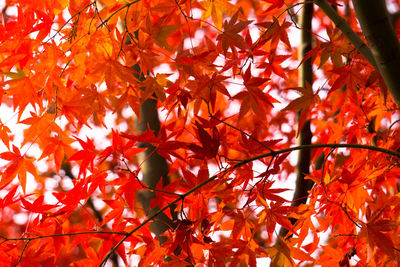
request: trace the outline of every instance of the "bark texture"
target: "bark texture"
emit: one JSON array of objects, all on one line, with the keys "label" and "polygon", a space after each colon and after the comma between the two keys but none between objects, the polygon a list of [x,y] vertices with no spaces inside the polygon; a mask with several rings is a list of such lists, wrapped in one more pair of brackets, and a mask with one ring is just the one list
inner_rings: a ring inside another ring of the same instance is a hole
[{"label": "bark texture", "polygon": [[[169,171],[167,163],[165,159],[155,151],[155,147],[147,143],[141,143],[139,147],[144,147],[148,149],[140,155],[140,161],[143,162],[141,171],[143,176],[143,183],[150,188],[155,188],[161,178],[164,186],[169,183],[169,179],[168,175]],[[148,99],[141,104],[140,113],[140,117],[137,122],[137,131],[142,133],[149,129],[156,135],[160,132],[160,122],[157,107],[157,99]],[[160,214],[150,225],[152,231],[154,232],[161,243],[165,242],[167,238],[160,236],[160,235],[173,226],[173,222],[169,217],[164,214]],[[155,197],[154,193],[148,190],[140,191],[139,199],[148,216],[150,216],[158,211],[158,207],[150,209],[151,200]],[[132,67],[137,73],[141,74],[136,76],[140,80],[144,80],[144,76],[141,72],[139,65],[137,64]],[[172,209],[170,214],[174,214]]]},{"label": "bark texture", "polygon": [[353,0],[353,4],[360,24],[367,41],[377,64],[378,69],[384,80],[386,85],[398,106],[400,106],[400,44],[391,22],[389,14],[387,12],[386,5],[384,0]]},{"label": "bark texture", "polygon": [[[367,45],[362,41],[349,25],[337,12],[326,0],[315,0],[315,2],[324,12],[332,21],[342,32],[356,48],[358,52],[360,52],[369,63],[377,69],[377,65],[375,59]],[[374,1],[376,0],[371,0]]]},{"label": "bark texture", "polygon": [[[298,206],[307,202],[308,192],[313,186],[313,182],[310,180],[305,180],[305,175],[309,174],[309,172],[311,161],[311,153],[310,149],[301,149],[298,154],[298,162],[296,168],[296,172],[297,176],[296,181],[296,186],[293,198],[292,206]],[[312,49],[312,27],[313,7],[313,3],[308,3],[303,7],[299,20],[299,25],[301,29],[301,33],[299,51],[299,61],[304,58],[306,53]],[[311,58],[303,62],[299,69],[299,86],[302,87],[311,86],[313,82],[313,75]],[[304,124],[300,131],[298,139],[298,145],[307,145],[311,144],[312,133],[310,127],[310,119],[304,123]],[[279,234],[284,237],[288,234],[288,230],[282,227]],[[296,220],[291,218],[291,222],[295,223]],[[299,117],[301,111],[298,111],[297,117]]]}]

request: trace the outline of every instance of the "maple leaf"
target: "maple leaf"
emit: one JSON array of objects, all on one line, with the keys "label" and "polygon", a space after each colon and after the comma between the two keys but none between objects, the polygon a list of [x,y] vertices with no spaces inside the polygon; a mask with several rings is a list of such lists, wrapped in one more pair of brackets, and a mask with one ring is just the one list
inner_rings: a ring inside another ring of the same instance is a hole
[{"label": "maple leaf", "polygon": [[255,114],[261,117],[265,117],[267,110],[266,106],[273,107],[273,103],[277,103],[278,101],[268,94],[264,93],[259,87],[266,83],[269,79],[266,78],[252,77],[250,67],[250,65],[243,76],[244,84],[247,90],[246,91],[242,91],[232,97],[235,99],[239,99],[243,101],[240,108],[238,121],[240,121],[246,114],[251,108]]},{"label": "maple leaf", "polygon": [[217,38],[221,43],[221,45],[225,55],[226,55],[228,48],[231,47],[232,51],[236,51],[235,47],[237,47],[244,51],[248,50],[249,46],[248,45],[244,39],[239,33],[248,26],[251,22],[252,21],[241,21],[237,22],[238,17],[239,13],[237,12],[231,19],[229,22],[225,21],[224,24],[224,30]]},{"label": "maple leaf", "polygon": [[88,137],[86,142],[82,140],[77,137],[74,138],[81,144],[81,145],[83,149],[76,152],[72,155],[66,160],[67,162],[72,161],[76,161],[80,160],[81,162],[79,170],[79,176],[83,175],[82,174],[86,175],[86,170],[89,164],[92,170],[94,166],[94,160],[96,156],[95,147],[92,141],[91,141]]},{"label": "maple leaf", "polygon": [[[365,224],[363,224],[358,237],[365,237],[368,242],[370,250],[373,250],[375,244],[379,248],[392,259],[395,260],[395,254],[394,245],[391,236],[386,233],[392,231],[397,228],[398,224],[390,219],[384,219],[380,218],[386,208],[381,208],[372,214],[367,216],[368,222]],[[372,252],[367,253],[370,255]]]},{"label": "maple leaf", "polygon": [[[120,141],[118,137],[115,138],[115,136],[119,136],[117,133],[116,135],[113,128],[113,141],[112,145],[107,147],[101,152],[99,154],[100,163],[104,162],[110,155],[115,154],[119,155],[118,154],[122,153],[122,147],[120,143]],[[118,141],[115,141],[116,140]]]},{"label": "maple leaf", "polygon": [[159,46],[164,48],[168,50],[172,50],[166,39],[167,37],[183,26],[184,25],[162,25],[166,22],[165,18],[161,18],[157,20],[153,25],[151,22],[149,16],[147,16],[146,21],[146,32],[151,35]]},{"label": "maple leaf", "polygon": [[295,99],[288,104],[282,111],[292,110],[295,111],[301,111],[300,113],[298,127],[297,132],[297,136],[299,135],[300,131],[302,128],[307,119],[308,115],[311,110],[311,108],[315,103],[319,103],[320,99],[318,95],[318,90],[315,94],[313,91],[310,84],[307,83],[306,87],[300,87],[290,88],[288,89],[293,89],[301,93],[303,95],[300,97]]},{"label": "maple leaf", "polygon": [[225,0],[214,0],[212,1],[204,1],[200,2],[200,4],[203,8],[205,10],[202,14],[200,27],[202,27],[203,23],[211,16],[213,22],[217,29],[220,30],[222,29],[223,14],[225,14],[231,17],[236,13],[238,12],[238,8],[234,5]]},{"label": "maple leaf", "polygon": [[1,159],[9,161],[9,163],[2,167],[5,169],[2,173],[0,184],[0,188],[4,188],[7,185],[12,182],[12,181],[17,175],[21,186],[25,194],[26,180],[26,175],[27,171],[36,176],[36,168],[32,162],[34,160],[27,158],[23,155],[21,155],[20,151],[17,147],[13,145],[12,148],[13,152],[10,151],[1,153],[0,156]]},{"label": "maple leaf", "polygon": [[330,93],[332,93],[337,90],[346,86],[349,97],[354,101],[357,101],[357,90],[356,90],[360,85],[362,86],[364,82],[363,80],[364,80],[361,74],[356,72],[349,67],[347,66],[342,66],[344,67],[336,68],[332,69],[331,72],[338,75],[336,79],[334,79],[334,81],[329,92]]},{"label": "maple leaf", "polygon": [[164,89],[164,88],[169,87],[173,83],[166,78],[171,75],[167,74],[157,74],[156,77],[147,76],[146,78],[140,85],[145,88],[142,94],[141,99],[142,103],[148,99],[149,98],[153,97],[153,95],[158,98],[163,103],[166,99],[166,95]]},{"label": "maple leaf", "polygon": [[4,208],[8,206],[13,203],[17,202],[20,199],[15,198],[14,200],[14,197],[19,186],[20,185],[14,185],[8,192],[4,198],[0,199],[0,208]]},{"label": "maple leaf", "polygon": [[289,48],[292,48],[288,37],[287,30],[291,25],[291,23],[286,21],[283,21],[281,25],[278,20],[275,18],[270,22],[265,22],[257,23],[256,25],[260,26],[266,29],[264,33],[261,37],[261,41],[257,45],[261,45],[267,41],[271,40],[271,49],[275,51],[280,40],[281,41]]},{"label": "maple leaf", "polygon": [[284,0],[263,0],[264,2],[271,3],[271,4],[265,12],[266,12],[270,11],[274,9],[278,9],[282,7],[284,4]]},{"label": "maple leaf", "polygon": [[[114,159],[112,160],[118,160],[121,155],[127,156],[125,157],[129,158],[135,154],[131,154],[127,155],[123,153],[128,149],[124,146],[126,145],[121,138],[120,134],[116,130],[112,129],[112,144],[99,153],[100,164],[106,160],[109,156],[113,155]],[[146,150],[142,148],[142,149],[138,150],[137,153],[142,152],[140,151]]]},{"label": "maple leaf", "polygon": [[45,213],[52,209],[59,206],[55,205],[47,204],[44,204],[44,197],[45,196],[41,195],[32,203],[22,198],[21,199],[22,204],[25,209],[35,213]]},{"label": "maple leaf", "polygon": [[25,119],[19,122],[31,126],[24,131],[24,140],[22,146],[28,142],[34,142],[38,138],[48,138],[48,136],[51,132],[62,133],[62,129],[55,123],[54,119],[54,115],[47,112],[40,116],[36,115],[34,112],[30,112],[31,117]]},{"label": "maple leaf", "polygon": [[[103,61],[98,62],[94,68],[93,73],[104,74],[104,77],[107,87],[114,90],[121,84],[120,81],[124,82],[128,82],[132,84],[136,84],[136,80],[133,74],[139,74],[133,70],[133,69],[123,65],[117,60],[110,59]],[[107,101],[100,101],[106,105]],[[99,97],[99,95],[91,94],[94,96]]]},{"label": "maple leaf", "polygon": [[[0,121],[0,138],[6,147],[9,148],[10,142],[11,139],[12,141],[12,136],[10,136],[11,134],[11,130]],[[1,98],[0,100],[1,102]]]},{"label": "maple leaf", "polygon": [[4,93],[7,96],[12,96],[14,108],[19,107],[18,116],[18,121],[28,104],[35,105],[36,103],[41,104],[39,100],[38,93],[37,95],[38,90],[36,90],[33,84],[31,78],[24,76],[23,77],[12,79],[8,81],[0,83],[0,87],[10,86]]},{"label": "maple leaf", "polygon": [[103,200],[112,210],[108,213],[106,215],[101,223],[103,225],[112,220],[115,219],[121,218],[122,214],[124,211],[125,207],[125,203],[121,196],[114,200]]},{"label": "maple leaf", "polygon": [[260,195],[257,199],[265,208],[265,209],[259,213],[259,223],[260,223],[266,220],[266,225],[268,233],[271,237],[275,229],[276,223],[280,224],[280,225],[288,230],[293,233],[296,233],[291,223],[288,218],[288,216],[290,213],[295,211],[295,207],[287,206],[282,206],[282,202],[274,202],[269,205],[267,203]]},{"label": "maple leaf", "polygon": [[197,131],[202,147],[199,146],[194,144],[190,144],[189,143],[188,148],[192,150],[195,154],[193,157],[201,159],[208,159],[215,158],[218,152],[219,146],[220,146],[220,142],[218,130],[214,127],[212,132],[212,136],[205,131],[200,125],[197,121],[196,123]]},{"label": "maple leaf", "polygon": [[237,212],[239,213],[228,214],[233,217],[234,223],[232,230],[231,237],[235,240],[239,240],[242,238],[247,238],[251,235],[251,231],[250,229],[252,226],[246,219],[244,214],[241,212]]},{"label": "maple leaf", "polygon": [[[167,205],[176,199],[175,188],[176,190],[177,186],[180,182],[180,180],[178,180],[169,184],[165,186],[163,186],[163,182],[161,178],[156,186],[154,193],[156,194],[156,198],[155,196],[151,201],[150,205],[150,209],[152,209],[156,207],[156,206],[161,207],[163,207]],[[170,210],[166,210],[165,213],[169,218],[173,218],[172,217]]]},{"label": "maple leaf", "polygon": [[53,155],[54,159],[54,161],[57,173],[59,172],[62,162],[64,159],[65,155],[69,155],[72,154],[72,149],[70,148],[70,144],[75,141],[73,139],[68,137],[69,136],[58,135],[60,136],[50,137],[46,139],[45,140],[46,145],[47,144],[43,150],[43,151],[38,161],[45,158],[50,156]]},{"label": "maple leaf", "polygon": [[90,197],[87,190],[88,185],[89,184],[85,183],[84,179],[75,179],[74,182],[74,187],[70,190],[67,192],[54,192],[52,193],[55,198],[61,203],[65,205],[65,206],[58,210],[58,213],[73,211],[83,198],[85,200]]},{"label": "maple leaf", "polygon": [[291,110],[296,111],[308,108],[315,101],[313,97],[318,97],[316,92],[315,95],[310,85],[309,84],[305,87],[301,87],[289,88],[287,89],[293,89],[301,93],[303,95],[300,97],[295,99],[288,104],[282,111]]},{"label": "maple leaf", "polygon": [[283,140],[281,139],[270,140],[259,142],[258,142],[254,140],[259,140],[257,132],[256,132],[250,136],[249,137],[242,133],[239,140],[240,145],[244,147],[249,148],[249,152],[255,154],[259,154],[265,151],[266,147],[272,148],[275,145],[281,141]]},{"label": "maple leaf", "polygon": [[210,79],[210,77],[206,75],[198,75],[194,81],[188,81],[187,87],[193,91],[193,98],[196,99],[195,108],[196,114],[199,109],[202,102],[206,99],[210,102],[212,108],[216,107],[215,106],[217,97],[216,90],[229,97],[231,97],[227,89],[223,83],[228,77],[220,75],[214,72]]},{"label": "maple leaf", "polygon": [[270,200],[275,201],[282,203],[286,202],[286,200],[276,194],[281,193],[287,191],[288,189],[279,188],[275,188],[271,189],[271,185],[272,186],[274,182],[266,182],[264,183],[259,183],[257,186],[257,190],[258,194],[262,196],[262,197]]},{"label": "maple leaf", "polygon": [[[119,192],[123,195],[126,201],[128,206],[131,210],[131,211],[135,211],[135,205],[137,205],[137,199],[136,195],[138,191],[143,189],[142,185],[139,183],[138,178],[137,176],[130,175],[128,179],[124,175],[120,173],[119,175],[122,179],[123,178],[121,182],[123,183],[120,187],[118,191]],[[105,192],[105,183],[102,185],[103,189],[100,189]]]},{"label": "maple leaf", "polygon": [[278,236],[279,240],[279,244],[273,246],[266,249],[268,254],[272,259],[271,266],[297,266],[292,259],[296,259],[302,261],[308,261],[315,262],[315,259],[308,255],[307,253],[296,247],[290,246],[282,237]]},{"label": "maple leaf", "polygon": [[142,1],[139,1],[139,2],[129,8],[126,19],[126,25],[127,29],[131,32],[135,32],[136,31],[145,23],[146,19],[146,13],[144,12],[143,11],[145,7]]},{"label": "maple leaf", "polygon": [[265,75],[266,77],[270,76],[271,73],[274,73],[278,75],[284,79],[287,79],[287,77],[284,70],[281,65],[285,60],[291,57],[290,55],[278,55],[274,52],[268,57],[268,61],[262,63],[257,66],[258,69],[264,69],[265,71]]},{"label": "maple leaf", "polygon": [[325,42],[318,42],[315,48],[310,52],[313,59],[315,58],[315,54],[319,52],[321,53],[319,58],[320,62],[319,67],[320,69],[325,63],[330,58],[335,68],[340,68],[344,66],[342,56],[347,54],[351,52],[354,48],[345,36],[336,28],[332,30],[327,28],[327,33],[329,40]]}]

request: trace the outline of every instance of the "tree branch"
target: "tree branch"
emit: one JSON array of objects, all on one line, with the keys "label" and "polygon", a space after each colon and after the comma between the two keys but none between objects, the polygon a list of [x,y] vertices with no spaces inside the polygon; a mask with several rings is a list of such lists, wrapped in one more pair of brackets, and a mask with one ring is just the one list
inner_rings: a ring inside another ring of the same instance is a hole
[{"label": "tree branch", "polygon": [[400,44],[397,36],[394,30],[388,14],[384,0],[353,0],[353,3],[356,13],[358,19],[364,34],[371,48],[372,53],[377,63],[377,68],[381,74],[390,92],[398,106],[400,106]]},{"label": "tree branch", "polygon": [[349,25],[337,12],[326,0],[315,0],[315,2],[334,23],[336,27],[340,29],[342,32],[349,40],[355,47],[374,68],[378,70],[378,68],[375,59],[367,45],[362,41]]},{"label": "tree branch", "polygon": [[[92,197],[90,196],[87,200],[86,204],[87,204],[92,211],[94,216],[98,221],[98,222],[102,222],[103,220],[103,216],[99,210],[94,205]],[[61,168],[64,172],[65,176],[69,177],[72,181],[73,180],[76,178],[73,174],[72,172],[72,168],[70,162],[67,162],[64,160],[61,166]],[[119,267],[118,256],[115,252],[111,257],[112,262],[115,267]]]},{"label": "tree branch", "polygon": [[172,207],[192,193],[198,190],[198,189],[222,176],[229,171],[236,169],[250,162],[261,159],[274,156],[285,153],[305,149],[326,148],[330,148],[334,149],[339,148],[356,148],[363,149],[380,152],[396,157],[400,159],[400,153],[386,149],[378,147],[366,145],[356,144],[311,144],[309,145],[305,145],[292,147],[263,154],[243,160],[239,162],[231,167],[226,169],[202,182],[185,193],[178,197],[173,201],[149,217],[139,225],[132,230],[113,247],[110,250],[98,266],[100,267],[104,266],[109,257],[113,254],[121,244],[137,231],[148,223],[154,220],[158,216],[164,212],[168,208]]}]

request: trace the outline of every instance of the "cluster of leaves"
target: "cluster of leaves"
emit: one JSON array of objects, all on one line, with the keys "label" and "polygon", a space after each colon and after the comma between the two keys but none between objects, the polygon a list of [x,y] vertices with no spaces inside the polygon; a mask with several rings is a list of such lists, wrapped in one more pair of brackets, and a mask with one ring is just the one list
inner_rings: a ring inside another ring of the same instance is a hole
[{"label": "cluster of leaves", "polygon": [[[139,266],[151,266],[157,264],[235,266],[242,263],[255,267],[257,258],[270,258],[274,266],[290,266],[304,262],[329,266],[348,266],[351,258],[360,265],[386,265],[399,262],[400,234],[400,196],[398,192],[399,158],[398,110],[378,73],[333,24],[320,9],[315,9],[314,46],[307,56],[313,63],[319,83],[303,88],[297,86],[299,59],[290,33],[297,33],[296,15],[305,3],[294,0],[234,1],[212,0],[96,0],[5,0],[0,27],[0,101],[5,111],[0,120],[0,138],[3,146],[0,188],[0,262],[6,266],[95,265],[103,265],[115,251],[127,266],[139,255]],[[298,130],[294,115],[300,108],[302,121],[310,119],[313,129],[312,162],[322,158],[323,168],[312,172],[307,178],[315,182],[307,203],[296,208],[280,193],[287,191],[276,186],[276,181],[286,181],[295,170],[288,158],[290,153],[304,148],[294,146]],[[151,143],[168,162],[171,184],[150,188],[141,182],[142,160],[137,156],[145,150],[139,143]],[[138,203],[141,190],[151,190],[156,196],[150,205],[169,215],[169,207],[177,207],[176,228],[165,231],[166,242],[160,245],[148,227],[154,216],[146,217],[146,210]],[[162,121],[159,133],[136,131],[135,117],[140,117],[140,106],[146,99],[157,99]],[[354,17],[354,10],[348,9],[348,22],[355,31],[360,31]],[[343,13],[349,1],[328,1]],[[277,237],[277,227],[287,228],[292,238]],[[10,122],[13,116],[25,129],[22,135]],[[130,68],[136,64],[140,67],[140,74]],[[297,219],[293,225],[289,218]]]}]

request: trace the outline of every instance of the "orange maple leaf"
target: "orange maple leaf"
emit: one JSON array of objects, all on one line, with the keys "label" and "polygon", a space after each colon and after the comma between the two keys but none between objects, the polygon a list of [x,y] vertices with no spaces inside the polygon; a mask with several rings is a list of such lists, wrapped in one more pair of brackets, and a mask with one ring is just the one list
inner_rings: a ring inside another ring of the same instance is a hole
[{"label": "orange maple leaf", "polygon": [[2,83],[0,83],[0,87],[4,87],[9,86],[9,88],[3,93],[7,96],[12,96],[14,109],[19,106],[18,115],[18,121],[28,104],[35,105],[35,103],[41,105],[38,95],[38,90],[34,88],[33,84],[30,78],[25,76],[19,78],[10,80]]},{"label": "orange maple leaf", "polygon": [[292,110],[298,112],[296,111],[300,111],[299,122],[298,124],[297,137],[307,119],[307,117],[311,109],[312,105],[313,105],[320,102],[320,99],[318,95],[318,90],[315,94],[313,91],[310,84],[307,84],[306,87],[298,87],[290,88],[288,89],[293,89],[301,93],[302,96],[299,97],[290,102],[282,111]]},{"label": "orange maple leaf", "polygon": [[184,25],[162,25],[165,24],[165,18],[161,18],[157,20],[154,24],[152,24],[149,17],[147,17],[146,22],[146,26],[145,31],[153,37],[156,42],[159,46],[168,50],[172,50],[166,39],[167,37],[177,30],[183,26]]},{"label": "orange maple leaf", "polygon": [[55,123],[54,119],[54,115],[49,113],[44,113],[43,115],[39,116],[32,112],[30,112],[31,117],[25,119],[19,122],[30,126],[30,127],[24,130],[24,139],[22,145],[24,145],[28,142],[35,142],[37,138],[41,138],[42,137],[47,138],[51,132],[62,133],[62,129]]},{"label": "orange maple leaf", "polygon": [[367,217],[368,223],[363,224],[360,232],[358,237],[364,237],[368,240],[369,248],[368,254],[369,256],[375,245],[385,253],[390,258],[394,260],[395,256],[394,244],[391,237],[388,232],[390,232],[396,229],[398,225],[398,223],[390,219],[382,219],[381,217],[385,209],[386,208],[381,208],[370,215],[368,214],[372,213],[367,211]]},{"label": "orange maple leaf", "polygon": [[69,145],[73,142],[74,142],[74,140],[66,136],[60,135],[59,136],[51,137],[45,139],[46,144],[47,144],[42,153],[38,161],[49,156],[53,155],[56,169],[57,172],[59,172],[63,159],[64,161],[64,156],[67,155],[71,154],[72,150]]},{"label": "orange maple leaf", "polygon": [[265,12],[267,12],[271,10],[281,8],[284,4],[284,0],[263,0],[264,2],[271,3],[271,4]]},{"label": "orange maple leaf", "polygon": [[26,181],[26,175],[27,171],[36,176],[36,169],[33,163],[32,164],[32,159],[27,158],[23,155],[21,155],[20,151],[17,147],[13,145],[13,152],[10,151],[1,153],[0,156],[1,159],[9,161],[9,163],[4,166],[4,169],[0,183],[0,188],[4,188],[7,185],[12,182],[12,181],[17,175],[23,190],[25,193]]},{"label": "orange maple leaf", "polygon": [[230,3],[225,0],[216,0],[212,1],[204,1],[200,2],[200,4],[204,9],[203,13],[202,14],[200,27],[202,27],[203,23],[211,16],[213,22],[217,29],[220,30],[222,29],[223,14],[225,14],[231,17],[236,13],[237,13],[239,9],[234,5]]},{"label": "orange maple leaf", "polygon": [[293,24],[289,23],[291,22],[283,21],[281,25],[278,20],[275,18],[272,20],[274,21],[257,23],[256,25],[260,26],[266,29],[264,33],[262,34],[260,43],[259,41],[257,45],[260,45],[270,40],[271,40],[271,50],[275,50],[276,49],[279,42],[280,41],[282,41],[288,48],[292,48],[288,37],[288,31],[287,29]]},{"label": "orange maple leaf", "polygon": [[4,144],[5,144],[8,149],[10,144],[10,139],[12,139],[11,133],[10,129],[6,126],[0,121],[0,138]]},{"label": "orange maple leaf", "polygon": [[156,77],[147,76],[145,82],[144,80],[141,84],[145,89],[142,94],[141,101],[142,103],[148,99],[149,98],[153,97],[153,93],[162,103],[166,100],[166,96],[164,88],[168,87],[169,86],[173,83],[166,78],[171,75],[167,74],[157,74]]}]

